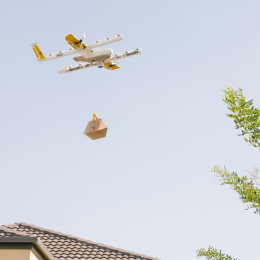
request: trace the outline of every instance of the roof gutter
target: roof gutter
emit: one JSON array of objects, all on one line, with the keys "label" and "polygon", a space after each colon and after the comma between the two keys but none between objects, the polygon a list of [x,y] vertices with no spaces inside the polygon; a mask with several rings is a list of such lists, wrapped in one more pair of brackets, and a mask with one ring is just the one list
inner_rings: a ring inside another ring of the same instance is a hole
[{"label": "roof gutter", "polygon": [[12,244],[14,247],[15,249],[15,245],[20,244],[32,244],[39,252],[43,255],[46,260],[56,260],[55,258],[50,252],[47,248],[38,237],[31,237],[21,236],[19,237],[0,237],[0,245],[6,244]]}]

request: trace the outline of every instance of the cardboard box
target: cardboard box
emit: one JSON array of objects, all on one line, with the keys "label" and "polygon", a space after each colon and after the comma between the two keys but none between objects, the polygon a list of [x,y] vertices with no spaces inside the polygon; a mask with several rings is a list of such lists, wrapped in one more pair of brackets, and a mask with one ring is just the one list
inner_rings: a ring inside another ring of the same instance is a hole
[{"label": "cardboard box", "polygon": [[95,119],[97,120],[90,121],[87,126],[83,134],[87,136],[93,140],[94,140],[106,137],[107,129],[108,129],[106,125],[102,119]]}]

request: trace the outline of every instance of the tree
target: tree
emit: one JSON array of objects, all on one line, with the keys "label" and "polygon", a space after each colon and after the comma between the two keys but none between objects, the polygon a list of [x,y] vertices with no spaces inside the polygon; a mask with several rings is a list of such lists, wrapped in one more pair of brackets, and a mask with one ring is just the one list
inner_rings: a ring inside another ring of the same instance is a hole
[{"label": "tree", "polygon": [[209,246],[208,250],[207,251],[203,248],[200,249],[196,251],[197,253],[197,257],[206,257],[206,259],[211,260],[211,259],[214,260],[238,260],[236,257],[236,259],[231,257],[231,256],[223,254],[220,249],[219,253],[218,250],[213,248],[214,247]]},{"label": "tree", "polygon": [[[222,90],[225,94],[223,101],[228,105],[228,109],[232,112],[230,114],[226,114],[229,118],[233,119],[236,127],[236,129],[241,129],[241,134],[238,136],[245,136],[244,140],[249,143],[254,147],[260,147],[260,110],[253,105],[253,100],[246,101],[242,89],[234,90],[233,88],[227,87],[228,89]],[[219,177],[222,185],[226,184],[230,185],[230,188],[238,193],[243,203],[247,203],[247,209],[253,208],[255,213],[260,214],[260,191],[258,182],[260,179],[260,170],[254,167],[253,172],[247,171],[247,173],[252,177],[245,176],[239,177],[236,171],[229,173],[225,166],[222,170],[219,166],[214,166],[211,172],[215,173],[217,177]],[[219,251],[210,246],[209,246],[208,250],[202,248],[196,251],[198,258],[203,257],[209,260],[238,260],[228,255],[223,254]]]},{"label": "tree", "polygon": [[237,129],[241,129],[240,137],[246,135],[249,137],[243,139],[248,142],[255,147],[260,147],[260,111],[258,108],[254,108],[253,104],[253,100],[246,101],[243,92],[240,88],[236,91],[228,86],[226,90],[222,90],[225,94],[223,101],[228,105],[228,109],[232,112],[226,115],[234,120]]}]

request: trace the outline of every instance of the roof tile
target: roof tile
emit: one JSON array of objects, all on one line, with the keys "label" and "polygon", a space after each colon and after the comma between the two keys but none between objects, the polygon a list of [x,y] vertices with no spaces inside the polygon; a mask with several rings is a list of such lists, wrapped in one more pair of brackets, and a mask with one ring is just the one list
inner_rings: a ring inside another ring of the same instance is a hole
[{"label": "roof tile", "polygon": [[159,260],[158,258],[145,256],[143,255],[121,249],[116,248],[102,244],[69,235],[39,227],[25,223],[15,223],[17,224],[6,225],[0,226],[0,237],[13,237],[20,236],[39,237],[44,244],[54,256],[58,260]]}]

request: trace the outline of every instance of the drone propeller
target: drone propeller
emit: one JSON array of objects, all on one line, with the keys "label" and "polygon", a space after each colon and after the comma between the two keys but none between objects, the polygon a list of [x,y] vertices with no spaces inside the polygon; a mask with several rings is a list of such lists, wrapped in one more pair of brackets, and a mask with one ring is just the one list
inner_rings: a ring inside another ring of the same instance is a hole
[{"label": "drone propeller", "polygon": [[106,40],[107,40],[111,39],[108,37],[103,38]]},{"label": "drone propeller", "polygon": [[100,40],[95,40],[94,42],[95,44],[100,42],[98,41]]},{"label": "drone propeller", "polygon": [[85,38],[85,32],[82,37],[82,39],[81,39],[77,42],[75,42],[75,45],[79,44],[83,42]]},{"label": "drone propeller", "polygon": [[121,35],[120,34],[116,34],[115,37],[118,38],[116,37],[121,37]]}]

